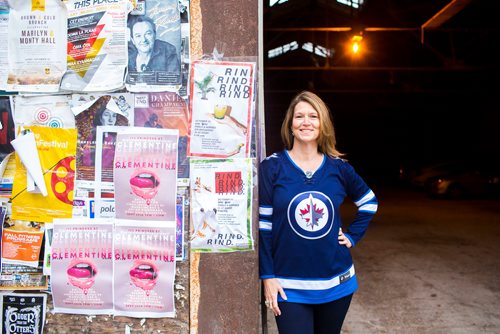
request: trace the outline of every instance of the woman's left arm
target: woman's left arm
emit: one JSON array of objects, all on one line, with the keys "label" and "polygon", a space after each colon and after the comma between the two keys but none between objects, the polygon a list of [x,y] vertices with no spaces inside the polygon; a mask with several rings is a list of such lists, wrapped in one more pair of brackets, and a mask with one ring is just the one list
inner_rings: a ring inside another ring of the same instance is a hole
[{"label": "woman's left arm", "polygon": [[[378,201],[373,191],[369,188],[361,177],[357,174],[352,166],[345,161],[343,164],[343,172],[345,185],[347,194],[352,198],[358,210],[355,218],[351,224],[350,224],[346,233],[342,233],[344,237],[348,238],[352,248],[353,248],[364,235],[372,218],[378,210]],[[341,236],[339,231],[339,241]]]}]

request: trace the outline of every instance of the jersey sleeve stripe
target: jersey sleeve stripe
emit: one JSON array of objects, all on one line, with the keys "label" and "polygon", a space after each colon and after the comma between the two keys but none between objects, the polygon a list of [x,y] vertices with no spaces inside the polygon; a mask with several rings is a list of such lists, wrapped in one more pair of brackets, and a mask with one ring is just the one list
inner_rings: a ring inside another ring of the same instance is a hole
[{"label": "jersey sleeve stripe", "polygon": [[263,220],[259,220],[259,229],[262,230],[271,231],[272,229],[272,223],[268,221]]},{"label": "jersey sleeve stripe", "polygon": [[268,206],[259,206],[259,213],[260,215],[271,216],[273,213],[273,208]]},{"label": "jersey sleeve stripe", "polygon": [[366,194],[362,196],[359,200],[355,201],[354,202],[357,207],[358,207],[367,202],[371,200],[375,197],[375,195],[372,190],[369,190]]},{"label": "jersey sleeve stripe", "polygon": [[364,204],[358,208],[358,211],[365,212],[370,212],[375,213],[377,211],[378,207],[378,205],[376,204]]}]

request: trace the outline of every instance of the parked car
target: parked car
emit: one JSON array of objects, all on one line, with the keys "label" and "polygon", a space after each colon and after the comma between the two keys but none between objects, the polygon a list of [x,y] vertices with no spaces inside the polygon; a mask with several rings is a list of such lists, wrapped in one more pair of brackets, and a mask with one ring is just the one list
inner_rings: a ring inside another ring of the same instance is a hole
[{"label": "parked car", "polygon": [[427,189],[432,181],[438,177],[444,175],[461,173],[473,169],[470,163],[464,161],[454,160],[449,161],[443,161],[421,166],[409,166],[400,168],[400,180],[418,188]]},{"label": "parked car", "polygon": [[426,188],[429,194],[434,197],[443,197],[453,199],[457,199],[477,197],[483,197],[497,195],[500,193],[500,176],[496,175],[476,169],[455,173],[449,173],[435,177],[429,180],[429,186]]}]

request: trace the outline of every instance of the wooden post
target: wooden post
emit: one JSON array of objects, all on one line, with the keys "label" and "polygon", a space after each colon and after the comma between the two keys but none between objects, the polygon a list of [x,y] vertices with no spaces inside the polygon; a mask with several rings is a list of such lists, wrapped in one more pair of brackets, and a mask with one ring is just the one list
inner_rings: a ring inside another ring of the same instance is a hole
[{"label": "wooden post", "polygon": [[[232,333],[243,333],[248,334],[260,332],[259,290],[257,244],[258,215],[257,188],[254,186],[253,213],[253,235],[256,247],[255,251],[217,254],[191,254],[190,262],[190,334]],[[202,54],[212,54],[215,48],[227,58],[257,61],[258,53],[258,8],[259,4],[257,0],[196,0],[191,2],[192,23],[198,24],[191,29],[191,46],[192,54],[198,54],[200,49]]]}]

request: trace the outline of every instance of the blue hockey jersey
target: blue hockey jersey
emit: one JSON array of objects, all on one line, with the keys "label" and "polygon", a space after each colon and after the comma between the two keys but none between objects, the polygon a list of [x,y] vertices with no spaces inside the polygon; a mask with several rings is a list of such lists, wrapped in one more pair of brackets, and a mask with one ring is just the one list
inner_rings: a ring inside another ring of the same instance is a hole
[{"label": "blue hockey jersey", "polygon": [[[260,164],[259,175],[259,235],[260,279],[277,277],[287,296],[287,301],[312,304],[325,303],[341,298],[354,292],[358,288],[351,254],[347,247],[338,243],[339,230],[342,226],[339,209],[346,196],[350,197],[358,208],[356,217],[345,233],[354,246],[364,235],[371,219],[377,210],[378,203],[374,194],[349,163],[339,158],[332,158],[326,155],[321,165],[312,176],[308,175],[295,164],[286,150],[268,157]],[[278,301],[282,300],[278,294]]]}]

